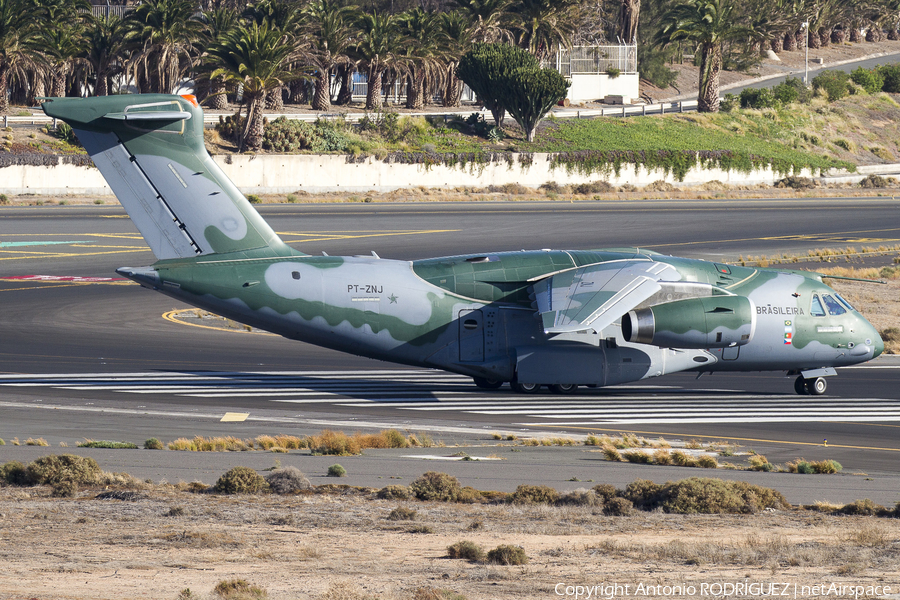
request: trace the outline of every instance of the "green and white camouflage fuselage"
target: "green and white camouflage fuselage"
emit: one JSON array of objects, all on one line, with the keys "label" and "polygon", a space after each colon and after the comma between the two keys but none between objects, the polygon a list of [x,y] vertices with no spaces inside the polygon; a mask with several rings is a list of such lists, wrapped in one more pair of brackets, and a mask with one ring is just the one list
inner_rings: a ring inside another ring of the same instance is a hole
[{"label": "green and white camouflage fuselage", "polygon": [[438,258],[409,262],[367,257],[310,257],[285,245],[208,156],[203,145],[202,113],[190,97],[137,95],[86,99],[56,99],[43,105],[46,113],[69,122],[159,260],[146,268],[123,267],[119,272],[148,287],[223,316],[291,338],[350,353],[400,363],[438,368],[472,376],[484,386],[506,381],[527,386],[611,385],[682,371],[787,370],[810,376],[833,374],[833,367],[866,361],[881,353],[884,345],[874,328],[815,274],[733,266],[669,256],[635,248],[504,252]]}]

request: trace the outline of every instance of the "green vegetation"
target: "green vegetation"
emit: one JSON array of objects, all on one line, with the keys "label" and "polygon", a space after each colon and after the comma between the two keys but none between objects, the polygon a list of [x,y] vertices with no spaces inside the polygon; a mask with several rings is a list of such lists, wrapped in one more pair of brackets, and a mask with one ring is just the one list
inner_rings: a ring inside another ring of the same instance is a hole
[{"label": "green vegetation", "polygon": [[144,448],[152,450],[163,450],[165,447],[159,439],[155,438],[150,438],[144,442]]},{"label": "green vegetation", "polygon": [[239,466],[231,469],[219,478],[213,487],[213,491],[220,494],[253,494],[268,490],[268,485],[265,479],[254,470],[248,467]]},{"label": "green vegetation", "polygon": [[521,546],[501,545],[487,552],[486,560],[490,563],[507,566],[523,565],[528,563],[528,558],[524,550]]},{"label": "green vegetation", "polygon": [[124,449],[137,449],[138,447],[136,444],[128,442],[121,442],[101,440],[85,440],[82,442],[77,443],[77,447],[84,448]]},{"label": "green vegetation", "polygon": [[474,562],[482,562],[485,558],[485,553],[482,547],[476,543],[471,541],[463,540],[448,546],[447,551],[448,557],[452,559],[462,559]]},{"label": "green vegetation", "polygon": [[460,484],[457,478],[447,474],[433,471],[427,472],[414,481],[410,487],[410,491],[418,500],[451,502],[456,500],[460,492]]},{"label": "green vegetation", "polygon": [[347,475],[347,472],[345,468],[339,464],[334,464],[328,467],[327,474],[330,477],[343,477]]},{"label": "green vegetation", "polygon": [[269,597],[265,589],[252,585],[244,579],[233,579],[231,580],[221,580],[215,587],[213,591],[215,595],[223,600],[265,600]]}]

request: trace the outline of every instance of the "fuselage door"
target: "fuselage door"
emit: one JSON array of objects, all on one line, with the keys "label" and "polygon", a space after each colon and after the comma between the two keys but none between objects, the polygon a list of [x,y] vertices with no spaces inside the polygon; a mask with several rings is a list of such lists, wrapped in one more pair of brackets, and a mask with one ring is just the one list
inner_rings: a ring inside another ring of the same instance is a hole
[{"label": "fuselage door", "polygon": [[485,340],[483,314],[481,310],[460,310],[458,319],[459,325],[459,336],[460,362],[484,362],[484,353]]}]

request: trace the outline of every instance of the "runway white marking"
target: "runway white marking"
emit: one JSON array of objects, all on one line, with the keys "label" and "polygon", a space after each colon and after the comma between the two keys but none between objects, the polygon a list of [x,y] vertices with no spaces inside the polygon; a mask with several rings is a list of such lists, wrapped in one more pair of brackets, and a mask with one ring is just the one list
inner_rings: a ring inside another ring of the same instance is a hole
[{"label": "runway white marking", "polygon": [[798,396],[787,392],[783,394],[748,394],[725,389],[701,390],[637,383],[594,390],[582,390],[572,395],[539,394],[535,395],[512,394],[507,390],[487,391],[476,388],[468,378],[438,371],[418,370],[379,370],[375,371],[181,372],[93,373],[22,375],[0,375],[0,388],[52,388],[77,392],[80,396],[103,393],[152,395],[189,398],[266,400],[286,406],[325,405],[366,411],[386,408],[423,415],[453,412],[527,420],[539,418],[541,422],[515,423],[523,426],[614,424],[793,422],[816,421],[900,421],[900,399],[868,398],[840,398],[825,396]]}]

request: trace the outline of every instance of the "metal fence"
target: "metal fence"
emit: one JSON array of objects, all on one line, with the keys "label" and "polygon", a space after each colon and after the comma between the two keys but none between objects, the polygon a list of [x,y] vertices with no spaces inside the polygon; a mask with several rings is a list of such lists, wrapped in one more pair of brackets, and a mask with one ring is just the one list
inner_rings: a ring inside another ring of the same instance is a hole
[{"label": "metal fence", "polygon": [[123,17],[129,12],[133,11],[135,6],[111,5],[95,5],[90,8],[94,17],[103,16],[108,17],[112,15]]},{"label": "metal fence", "polygon": [[584,46],[576,46],[569,49],[561,48],[547,61],[546,66],[554,67],[564,76],[569,77],[575,74],[601,74],[616,69],[621,73],[637,73],[637,44],[632,45]]}]

